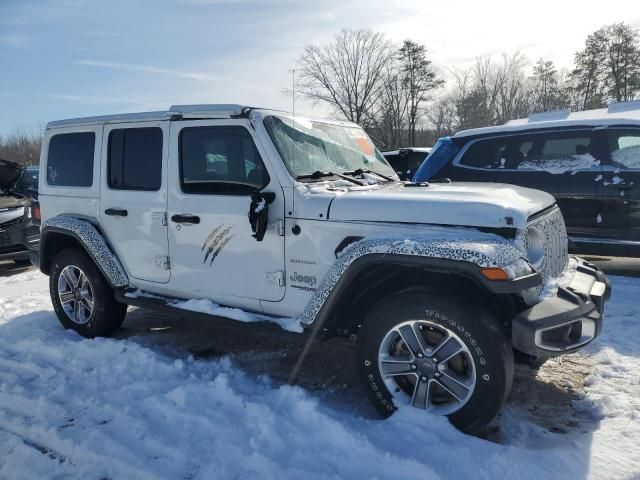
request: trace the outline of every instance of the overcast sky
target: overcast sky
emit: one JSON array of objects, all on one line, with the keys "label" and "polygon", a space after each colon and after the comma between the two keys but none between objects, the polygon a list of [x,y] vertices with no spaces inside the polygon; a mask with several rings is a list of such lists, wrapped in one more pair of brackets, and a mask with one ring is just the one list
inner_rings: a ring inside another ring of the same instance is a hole
[{"label": "overcast sky", "polygon": [[[173,103],[238,103],[290,110],[291,99],[281,93],[291,82],[291,70],[305,43],[327,43],[340,28],[372,27],[398,43],[407,37],[426,45],[434,62],[445,72],[453,66],[465,67],[478,55],[497,55],[521,50],[533,61],[540,57],[552,59],[560,66],[570,67],[574,52],[582,47],[586,36],[602,25],[622,21],[640,28],[640,1],[542,0],[526,2],[510,0],[459,0],[452,2],[437,0],[333,0],[311,1],[277,0],[0,0],[0,134],[10,133],[15,126],[34,127],[50,120],[89,115],[166,109]],[[321,116],[327,110],[299,102],[296,110]]]}]

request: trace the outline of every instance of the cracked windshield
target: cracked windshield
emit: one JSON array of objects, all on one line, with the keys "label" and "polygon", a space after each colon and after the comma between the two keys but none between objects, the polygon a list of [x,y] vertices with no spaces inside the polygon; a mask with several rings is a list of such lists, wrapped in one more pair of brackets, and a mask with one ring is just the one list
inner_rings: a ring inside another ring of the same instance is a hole
[{"label": "cracked windshield", "polygon": [[315,172],[353,172],[358,170],[369,171],[392,177],[395,173],[380,153],[375,147],[364,130],[358,127],[310,120],[283,116],[270,116],[265,119],[265,125],[273,142],[276,146],[290,173],[295,177],[313,174]]}]

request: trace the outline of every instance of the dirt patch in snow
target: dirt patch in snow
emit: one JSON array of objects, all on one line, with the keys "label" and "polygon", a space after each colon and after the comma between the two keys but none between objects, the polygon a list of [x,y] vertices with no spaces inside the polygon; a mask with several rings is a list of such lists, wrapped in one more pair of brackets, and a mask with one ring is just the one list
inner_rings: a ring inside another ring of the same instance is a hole
[{"label": "dirt patch in snow", "polygon": [[590,374],[594,361],[578,352],[547,360],[539,369],[531,369],[528,365],[516,364],[514,381],[510,398],[510,403],[523,407],[529,414],[533,421],[548,430],[559,433],[565,433],[574,428],[580,427],[583,421],[580,414],[573,407],[573,401],[582,399],[586,376]]},{"label": "dirt patch in snow", "polygon": [[[132,338],[142,343],[162,348],[167,354],[179,357],[190,354],[203,359],[228,355],[237,367],[255,376],[266,375],[278,383],[286,383],[306,342],[302,336],[287,333],[278,328],[253,327],[238,323],[238,328],[229,328],[229,324],[220,325],[213,319],[194,318],[189,315],[172,315],[140,309],[131,309],[122,330],[116,334],[121,338]],[[589,358],[577,353],[549,360],[538,369],[532,369],[527,365],[517,364],[509,405],[526,410],[532,422],[549,431],[563,433],[582,427],[585,422],[573,407],[573,401],[581,399],[585,380],[593,364]],[[320,396],[327,403],[353,409],[360,415],[376,418],[378,413],[370,406],[354,373],[353,340],[336,338],[324,343],[312,345],[296,378],[296,383]],[[501,442],[500,421],[499,417],[491,429],[488,439]]]}]

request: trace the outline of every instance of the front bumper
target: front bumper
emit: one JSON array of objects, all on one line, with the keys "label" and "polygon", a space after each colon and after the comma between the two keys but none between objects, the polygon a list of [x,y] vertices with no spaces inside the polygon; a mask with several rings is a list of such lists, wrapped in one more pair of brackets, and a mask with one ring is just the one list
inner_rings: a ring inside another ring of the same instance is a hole
[{"label": "front bumper", "polygon": [[601,330],[605,303],[610,297],[611,288],[609,280],[596,266],[576,257],[577,265],[575,273],[568,285],[559,287],[557,294],[538,303],[517,315],[512,321],[512,340],[514,348],[527,354],[538,357],[548,357],[578,350],[598,336]]},{"label": "front bumper", "polygon": [[24,219],[20,222],[7,226],[0,224],[0,260],[11,260],[30,259],[33,255],[39,251],[40,233],[40,227],[30,218],[25,215]]}]

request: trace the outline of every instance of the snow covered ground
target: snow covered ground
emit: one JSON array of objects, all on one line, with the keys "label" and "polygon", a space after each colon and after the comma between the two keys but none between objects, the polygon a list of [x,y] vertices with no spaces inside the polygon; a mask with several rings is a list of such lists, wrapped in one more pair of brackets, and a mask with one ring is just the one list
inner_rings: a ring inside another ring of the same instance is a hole
[{"label": "snow covered ground", "polygon": [[569,433],[553,433],[533,423],[524,410],[508,404],[500,420],[501,433],[500,444],[460,434],[443,419],[412,410],[400,411],[388,421],[373,420],[300,388],[277,385],[267,377],[255,377],[243,372],[228,358],[205,360],[170,357],[160,349],[132,339],[84,339],[59,327],[49,301],[46,277],[32,271],[0,279],[0,479],[50,479],[66,478],[101,479],[281,479],[377,478],[381,479],[484,478],[640,479],[640,306],[637,301],[640,279],[613,277],[614,293],[608,308],[604,334],[585,351],[596,364],[586,382],[584,397],[574,403],[582,419]]}]

